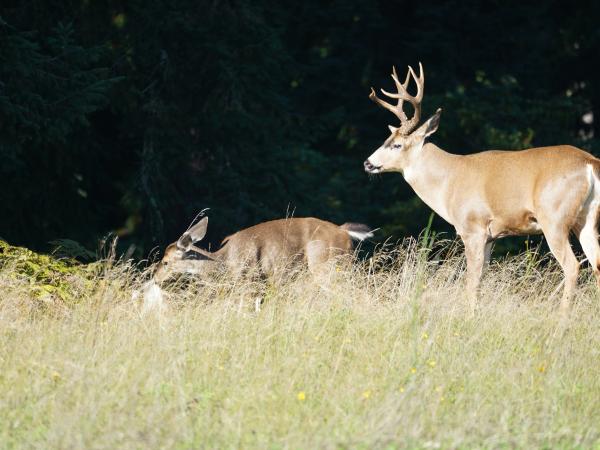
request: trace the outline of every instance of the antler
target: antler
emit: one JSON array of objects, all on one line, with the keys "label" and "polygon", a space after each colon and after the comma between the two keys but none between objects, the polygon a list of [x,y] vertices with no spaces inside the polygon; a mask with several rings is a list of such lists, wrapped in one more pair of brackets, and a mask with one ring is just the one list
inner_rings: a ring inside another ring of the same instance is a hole
[{"label": "antler", "polygon": [[[420,120],[421,106],[421,102],[423,97],[424,87],[424,71],[421,63],[419,61],[419,77],[417,77],[411,66],[408,66],[408,71],[404,83],[400,83],[394,66],[392,76],[396,86],[397,93],[389,93],[381,88],[382,93],[391,98],[398,99],[397,105],[393,105],[377,97],[375,90],[371,87],[370,99],[391,112],[399,118],[401,125],[399,129],[401,134],[407,135],[414,129]],[[412,118],[408,119],[403,109],[403,104],[406,100],[414,106],[414,113]],[[414,80],[417,86],[417,93],[414,97],[408,93],[407,89],[411,76]]]}]

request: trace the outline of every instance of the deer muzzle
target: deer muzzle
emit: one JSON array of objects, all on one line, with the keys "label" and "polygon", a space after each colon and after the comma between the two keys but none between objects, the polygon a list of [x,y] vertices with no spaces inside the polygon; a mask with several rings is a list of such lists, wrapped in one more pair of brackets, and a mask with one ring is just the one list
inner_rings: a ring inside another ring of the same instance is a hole
[{"label": "deer muzzle", "polygon": [[381,168],[381,166],[377,166],[373,165],[368,159],[364,161],[364,168],[367,173],[378,173]]}]

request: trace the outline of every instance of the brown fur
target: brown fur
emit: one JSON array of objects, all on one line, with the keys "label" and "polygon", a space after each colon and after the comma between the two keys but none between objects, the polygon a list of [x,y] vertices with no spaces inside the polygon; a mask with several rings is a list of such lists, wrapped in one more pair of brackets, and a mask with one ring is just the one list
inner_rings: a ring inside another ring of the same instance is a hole
[{"label": "brown fur", "polygon": [[300,266],[308,267],[313,273],[319,270],[322,264],[337,256],[352,253],[353,247],[349,232],[354,231],[364,232],[366,226],[358,224],[345,224],[341,226],[315,218],[292,218],[269,221],[244,229],[225,238],[217,251],[210,252],[192,245],[188,250],[182,250],[180,243],[188,236],[186,232],[179,241],[168,246],[155,274],[155,278],[159,283],[173,274],[182,272],[195,273],[202,273],[216,262],[223,264],[235,275],[250,273],[268,276],[277,276]]},{"label": "brown fur", "polygon": [[314,218],[293,218],[276,220],[265,222],[240,231],[224,239],[222,247],[213,254],[215,258],[224,261],[237,268],[243,259],[245,266],[258,267],[263,274],[275,274],[281,266],[283,261],[303,263],[310,268],[314,268],[316,264],[326,261],[336,255],[352,253],[352,241],[348,233],[339,226],[329,222]]},{"label": "brown fur", "polygon": [[456,228],[464,243],[467,261],[467,289],[471,298],[475,298],[485,261],[489,261],[493,241],[504,236],[543,233],[552,252],[564,270],[565,280],[562,307],[567,308],[575,287],[579,265],[569,243],[570,231],[577,236],[600,284],[600,247],[598,243],[597,224],[600,207],[600,160],[580,149],[567,145],[534,148],[520,151],[487,151],[465,156],[451,154],[424,140],[437,130],[441,112],[439,111],[409,135],[391,127],[391,136],[363,163],[368,173],[401,172],[419,197],[435,211]]}]

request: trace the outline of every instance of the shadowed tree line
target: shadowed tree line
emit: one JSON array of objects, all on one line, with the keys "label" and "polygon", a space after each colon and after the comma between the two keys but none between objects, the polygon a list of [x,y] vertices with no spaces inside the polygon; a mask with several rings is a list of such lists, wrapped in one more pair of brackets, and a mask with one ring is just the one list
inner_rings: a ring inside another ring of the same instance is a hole
[{"label": "shadowed tree line", "polygon": [[[598,152],[600,105],[600,80],[596,66],[600,52],[599,3],[573,2],[464,1],[424,2],[345,0],[291,2],[230,0],[58,1],[25,0],[4,2],[0,9],[0,200],[2,204],[0,236],[12,243],[43,250],[56,238],[70,238],[92,248],[110,232],[119,235],[123,250],[133,244],[139,257],[154,247],[175,239],[200,209],[211,207],[209,235],[212,242],[239,228],[288,214],[319,217],[336,222],[357,221],[383,228],[381,237],[415,235],[425,226],[430,212],[397,173],[368,180],[361,163],[388,135],[386,125],[397,119],[368,101],[369,86],[390,88],[392,63],[403,73],[407,64],[423,63],[426,75],[424,117],[442,106],[441,127],[432,140],[451,152],[465,153],[492,148],[518,149],[533,146],[568,143]],[[448,229],[441,219],[436,220],[435,229]]]}]

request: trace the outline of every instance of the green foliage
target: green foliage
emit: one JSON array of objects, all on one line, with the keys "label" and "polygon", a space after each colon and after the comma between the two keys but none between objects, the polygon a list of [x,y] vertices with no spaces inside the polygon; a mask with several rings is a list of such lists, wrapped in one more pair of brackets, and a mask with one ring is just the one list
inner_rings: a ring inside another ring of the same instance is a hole
[{"label": "green foliage", "polygon": [[90,114],[108,105],[108,92],[117,79],[100,62],[105,51],[99,46],[85,47],[76,43],[72,24],[58,23],[46,36],[30,31],[21,31],[0,18],[0,159],[0,174],[4,187],[0,192],[0,202],[8,213],[2,223],[2,235],[14,240],[35,245],[49,240],[63,229],[74,237],[85,236],[98,231],[95,227],[83,231],[87,219],[92,215],[87,172],[97,168],[92,167],[97,159],[95,142],[87,142]]},{"label": "green foliage", "polygon": [[39,43],[34,32],[20,32],[0,21],[4,29],[1,58],[4,66],[3,83],[3,94],[0,98],[1,104],[3,133],[14,146],[17,154],[24,151],[24,146],[30,142],[40,146],[53,143],[66,144],[68,136],[81,125],[88,125],[87,115],[108,103],[106,93],[110,85],[106,69],[92,67],[99,60],[100,48],[84,48],[73,43],[73,26],[59,23],[49,35]]},{"label": "green foliage", "polygon": [[[600,43],[595,17],[599,6],[573,2],[567,16],[558,0],[532,6],[521,2],[368,2],[364,0],[285,2],[238,0],[219,2],[139,0],[118,4],[66,1],[59,5],[44,1],[28,0],[0,11],[0,171],[4,187],[0,200],[9,213],[0,224],[0,235],[16,243],[42,248],[58,236],[67,236],[93,249],[99,237],[116,232],[123,250],[134,245],[138,256],[145,256],[154,247],[174,239],[203,207],[212,208],[208,241],[215,242],[239,228],[292,213],[298,216],[314,215],[337,222],[362,221],[383,229],[381,237],[395,240],[421,232],[430,212],[397,173],[369,180],[362,170],[362,161],[385,139],[392,117],[368,101],[369,86],[390,88],[389,67],[424,62],[427,81],[424,114],[443,108],[441,127],[432,140],[452,153],[467,153],[492,148],[517,149],[540,145],[570,143],[594,151],[600,130],[600,91],[594,64]],[[582,122],[582,115],[591,111],[597,119],[590,124]],[[433,229],[447,231],[447,224],[436,217]]]},{"label": "green foliage", "polygon": [[28,284],[28,294],[30,298],[38,300],[43,303],[59,301],[65,304],[72,304],[81,300],[80,295],[83,287],[89,294],[95,284],[93,280],[99,273],[97,264],[83,265],[73,259],[64,258],[58,259],[48,255],[39,254],[25,248],[12,246],[0,239],[0,270],[5,270],[16,282],[24,282]]}]

